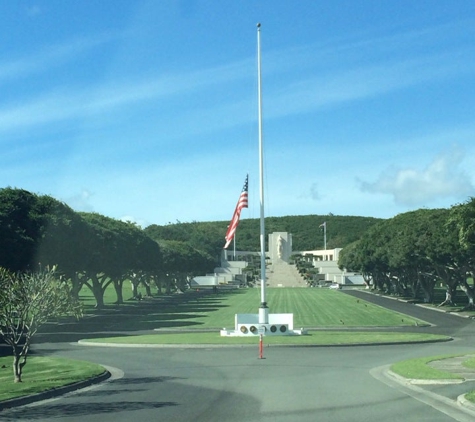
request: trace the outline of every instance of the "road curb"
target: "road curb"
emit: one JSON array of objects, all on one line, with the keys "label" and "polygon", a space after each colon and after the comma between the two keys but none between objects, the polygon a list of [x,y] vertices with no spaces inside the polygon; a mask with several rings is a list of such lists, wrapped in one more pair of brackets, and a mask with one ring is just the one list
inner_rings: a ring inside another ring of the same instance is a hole
[{"label": "road curb", "polygon": [[[388,375],[402,385],[411,386],[438,385],[462,384],[466,381],[464,380],[442,379],[438,380],[430,380],[414,379],[406,378],[388,369],[387,372]],[[475,404],[465,398],[466,393],[465,393],[458,396],[454,402],[460,406],[469,410],[475,412]]]},{"label": "road curb", "polygon": [[465,379],[413,379],[404,377],[388,369],[388,375],[395,379],[402,384],[409,385],[438,385],[457,384],[465,383]]},{"label": "road curb", "polygon": [[457,403],[462,406],[467,408],[473,411],[475,411],[475,404],[472,402],[466,399],[465,396],[467,394],[463,394],[457,397]]},{"label": "road curb", "polygon": [[100,375],[88,379],[52,389],[39,393],[25,396],[8,400],[0,401],[0,411],[5,409],[27,405],[32,403],[57,397],[81,389],[86,388],[104,381],[110,378],[112,375],[108,369],[104,368],[105,371]]}]

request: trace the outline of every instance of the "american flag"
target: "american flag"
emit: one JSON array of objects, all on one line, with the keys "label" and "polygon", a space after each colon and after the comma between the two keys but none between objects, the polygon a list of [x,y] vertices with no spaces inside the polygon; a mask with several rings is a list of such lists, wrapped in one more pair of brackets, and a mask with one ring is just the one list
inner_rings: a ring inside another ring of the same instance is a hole
[{"label": "american flag", "polygon": [[233,239],[239,222],[241,211],[244,208],[248,208],[248,176],[247,174],[243,188],[236,206],[232,219],[230,223],[225,237],[226,243],[224,247],[226,249],[229,245]]}]

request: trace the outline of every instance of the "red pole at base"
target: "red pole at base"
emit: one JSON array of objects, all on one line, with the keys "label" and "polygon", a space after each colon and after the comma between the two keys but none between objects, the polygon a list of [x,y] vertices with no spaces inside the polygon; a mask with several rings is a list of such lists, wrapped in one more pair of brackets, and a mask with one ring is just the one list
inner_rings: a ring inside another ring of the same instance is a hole
[{"label": "red pole at base", "polygon": [[260,334],[259,345],[259,359],[263,359],[263,336],[264,335]]}]

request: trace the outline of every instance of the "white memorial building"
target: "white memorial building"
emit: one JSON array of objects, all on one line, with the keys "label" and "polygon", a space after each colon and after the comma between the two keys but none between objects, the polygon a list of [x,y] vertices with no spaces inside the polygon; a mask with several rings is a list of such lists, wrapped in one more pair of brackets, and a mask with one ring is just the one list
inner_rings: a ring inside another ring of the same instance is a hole
[{"label": "white memorial building", "polygon": [[[318,271],[319,279],[328,283],[337,283],[341,285],[363,285],[364,281],[361,275],[339,269],[338,260],[341,248],[322,250],[293,251],[292,244],[292,234],[287,232],[275,232],[268,235],[266,258],[269,269],[267,277],[271,287],[307,287],[303,280],[299,283],[297,278],[296,270],[292,271],[292,257],[299,255],[311,262]],[[191,284],[192,288],[215,286],[226,287],[237,287],[246,283],[245,269],[248,264],[247,260],[250,255],[259,256],[260,252],[250,251],[236,251],[223,249],[220,267],[215,268],[213,273],[193,278]],[[279,278],[285,280],[279,284]],[[290,281],[290,285],[285,283]]]}]

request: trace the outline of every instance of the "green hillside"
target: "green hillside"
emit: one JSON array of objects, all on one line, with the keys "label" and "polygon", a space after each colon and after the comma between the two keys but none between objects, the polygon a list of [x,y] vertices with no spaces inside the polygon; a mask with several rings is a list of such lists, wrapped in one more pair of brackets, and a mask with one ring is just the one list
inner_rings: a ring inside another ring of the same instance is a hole
[{"label": "green hillside", "polygon": [[[319,226],[326,221],[327,233],[327,248],[331,249],[345,246],[357,240],[372,226],[382,219],[367,217],[324,215],[307,215],[302,216],[268,217],[265,221],[267,234],[280,231],[292,233],[293,241],[293,250],[305,250],[324,249],[324,239],[323,228]],[[224,238],[229,221],[221,221],[219,222],[198,222],[169,224],[164,226],[152,225],[146,228],[145,232],[155,240],[176,240],[186,242],[198,249],[204,250],[212,256],[217,256],[224,245]],[[242,219],[239,224],[236,234],[236,248],[240,250],[259,251],[259,219]]]}]

